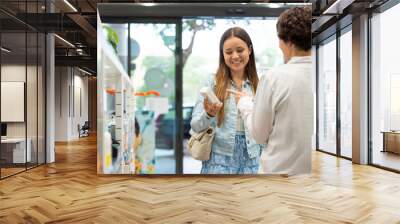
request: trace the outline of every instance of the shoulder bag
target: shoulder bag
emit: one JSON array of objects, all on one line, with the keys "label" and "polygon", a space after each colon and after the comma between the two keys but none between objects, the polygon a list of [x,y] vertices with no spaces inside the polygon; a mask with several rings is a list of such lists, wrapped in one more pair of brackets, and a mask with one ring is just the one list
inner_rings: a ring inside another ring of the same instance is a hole
[{"label": "shoulder bag", "polygon": [[215,133],[214,128],[210,127],[199,133],[194,133],[191,137],[188,142],[188,148],[189,152],[193,158],[199,160],[204,161],[209,160],[211,151],[211,148]]}]

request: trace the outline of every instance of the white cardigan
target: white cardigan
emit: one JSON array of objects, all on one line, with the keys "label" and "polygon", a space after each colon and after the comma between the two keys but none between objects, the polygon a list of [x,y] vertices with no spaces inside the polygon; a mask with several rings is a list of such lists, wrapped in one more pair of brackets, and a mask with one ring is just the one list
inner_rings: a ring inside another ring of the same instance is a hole
[{"label": "white cardigan", "polygon": [[242,97],[238,103],[238,107],[247,126],[252,137],[259,143],[266,144],[266,148],[262,151],[259,173],[287,174],[291,175],[311,172],[311,158],[314,109],[312,81],[312,74],[311,57],[306,57],[294,57],[287,63],[271,70],[266,75],[262,76],[258,85],[257,92],[254,101],[249,97]]}]

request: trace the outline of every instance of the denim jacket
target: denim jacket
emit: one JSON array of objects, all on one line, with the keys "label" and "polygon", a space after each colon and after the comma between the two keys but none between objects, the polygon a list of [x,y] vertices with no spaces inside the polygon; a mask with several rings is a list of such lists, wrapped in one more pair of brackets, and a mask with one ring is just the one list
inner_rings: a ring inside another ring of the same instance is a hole
[{"label": "denim jacket", "polygon": [[[204,109],[203,102],[204,98],[200,93],[192,114],[191,127],[192,131],[198,133],[206,129],[207,127],[212,126],[215,130],[215,135],[212,147],[212,151],[227,156],[233,156],[237,124],[237,120],[239,113],[235,100],[235,97],[230,93],[224,103],[225,116],[221,127],[217,127],[217,121],[216,117],[209,117]],[[256,143],[255,140],[250,137],[247,127],[245,125],[245,133],[247,150],[250,158],[254,158],[260,155],[262,149],[261,145]],[[248,80],[245,80],[242,85],[242,91],[246,91],[249,96],[254,96],[253,90]],[[206,86],[211,87],[214,91],[216,84],[214,78],[215,76],[212,77],[206,84]],[[232,82],[232,86],[227,88],[237,89],[233,81]]]}]

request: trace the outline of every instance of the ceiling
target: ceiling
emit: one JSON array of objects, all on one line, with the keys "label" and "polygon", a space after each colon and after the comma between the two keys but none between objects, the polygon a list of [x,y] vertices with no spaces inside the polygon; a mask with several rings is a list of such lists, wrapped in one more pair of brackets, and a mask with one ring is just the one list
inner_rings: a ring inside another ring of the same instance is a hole
[{"label": "ceiling", "polygon": [[[323,32],[335,19],[339,19],[341,17],[336,15],[330,17],[321,13],[334,3],[336,0],[289,0],[285,1],[277,0],[249,0],[245,1],[235,0],[46,0],[0,0],[0,23],[2,32],[9,32],[13,33],[18,32],[27,28],[41,32],[55,32],[60,38],[55,38],[56,50],[56,65],[72,65],[83,67],[95,72],[96,68],[96,26],[97,22],[96,15],[97,3],[184,3],[209,3],[207,4],[220,3],[313,3],[313,35],[315,36]],[[381,5],[388,0],[345,0],[342,2],[350,2],[350,6],[345,8],[352,8],[357,11],[361,8],[371,7],[371,4]],[[19,38],[12,38],[11,33],[9,38],[16,40],[16,45],[18,45]]]}]

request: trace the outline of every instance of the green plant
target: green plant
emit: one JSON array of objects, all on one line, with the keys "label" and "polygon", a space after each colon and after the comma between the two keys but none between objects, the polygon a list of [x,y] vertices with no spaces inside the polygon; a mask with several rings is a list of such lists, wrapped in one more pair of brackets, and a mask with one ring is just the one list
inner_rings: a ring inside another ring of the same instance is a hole
[{"label": "green plant", "polygon": [[111,45],[116,53],[118,53],[117,48],[118,42],[119,44],[119,39],[118,35],[111,27],[107,25],[103,25],[103,28],[106,32],[107,36],[107,40]]}]

